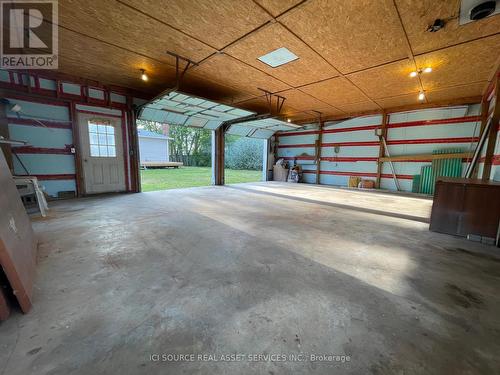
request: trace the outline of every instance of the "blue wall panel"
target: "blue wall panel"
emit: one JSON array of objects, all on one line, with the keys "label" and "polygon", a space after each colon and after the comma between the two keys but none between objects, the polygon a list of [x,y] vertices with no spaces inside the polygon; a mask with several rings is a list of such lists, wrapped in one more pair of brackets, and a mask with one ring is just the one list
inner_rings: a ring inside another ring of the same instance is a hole
[{"label": "blue wall panel", "polygon": [[81,86],[77,84],[69,83],[66,82],[62,83],[62,91],[67,94],[77,95],[80,96],[81,94]]},{"label": "blue wall panel", "polygon": [[55,121],[70,121],[70,115],[68,106],[51,105],[42,103],[38,103],[20,100],[16,99],[8,98],[8,101],[12,103],[9,107],[7,113],[7,117],[17,117],[17,114],[9,110],[13,104],[19,104],[22,107],[20,115],[21,118],[35,118],[43,120],[43,119]]},{"label": "blue wall panel", "polygon": [[[426,154],[439,149],[461,149],[465,152],[474,150],[476,143],[473,138],[479,136],[480,120],[473,117],[480,115],[480,106],[476,105],[440,108],[389,114],[388,123],[393,124],[420,121],[457,119],[458,123],[428,124],[410,124],[406,126],[388,127],[388,146],[391,156]],[[323,134],[323,144],[328,143],[332,145],[322,147],[321,158],[338,158],[338,160],[323,160],[320,164],[322,173],[320,179],[321,183],[347,186],[350,172],[354,175],[366,174],[363,179],[375,180],[377,161],[355,160],[361,158],[377,158],[379,153],[378,137],[375,133],[375,128],[381,125],[382,115],[373,115],[335,122],[327,122],[324,129],[328,131],[334,130]],[[403,190],[411,192],[412,184],[411,176],[419,174],[421,166],[431,162],[413,162],[394,162],[396,173],[400,175],[398,179]],[[280,135],[278,144],[286,145],[314,144],[317,135],[291,136]],[[301,147],[279,148],[279,156],[297,156],[305,152],[314,156],[314,148]],[[393,190],[397,189],[391,177],[392,172],[388,163],[383,163],[381,187]],[[419,141],[424,139],[437,140],[433,143],[407,143],[415,140]],[[314,174],[307,174],[306,182],[315,182]],[[402,140],[401,144],[390,144],[390,142]],[[336,152],[334,145],[341,143]],[[354,145],[341,144],[354,141]],[[338,175],[334,173],[345,173],[348,175]],[[460,121],[464,116],[469,118]],[[436,141],[443,138],[447,141]],[[371,145],[364,142],[376,143]],[[347,131],[338,131],[343,129]]]},{"label": "blue wall panel", "polygon": [[[75,170],[74,155],[42,154],[19,154],[18,156],[31,174],[37,175],[54,174],[74,174]],[[26,174],[16,158],[14,160],[14,170],[16,174]]]},{"label": "blue wall panel", "polygon": [[9,133],[11,139],[26,141],[30,145],[35,147],[52,148],[65,148],[66,145],[71,145],[73,142],[71,129],[49,128],[45,127],[27,126],[15,124],[9,124]]},{"label": "blue wall panel", "polygon": [[53,197],[57,197],[59,191],[76,191],[76,185],[75,180],[39,180],[39,184],[49,195]]},{"label": "blue wall panel", "polygon": [[8,71],[2,70],[0,70],[0,81],[6,82],[10,82],[10,79]]},{"label": "blue wall panel", "polygon": [[57,90],[57,85],[56,81],[47,79],[39,78],[39,83],[41,88],[43,89],[55,91]]}]

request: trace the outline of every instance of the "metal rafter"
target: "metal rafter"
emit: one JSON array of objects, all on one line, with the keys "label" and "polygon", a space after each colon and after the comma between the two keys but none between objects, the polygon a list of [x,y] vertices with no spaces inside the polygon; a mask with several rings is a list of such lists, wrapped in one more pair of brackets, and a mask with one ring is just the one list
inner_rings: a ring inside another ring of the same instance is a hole
[{"label": "metal rafter", "polygon": [[264,92],[266,100],[268,104],[269,110],[270,113],[274,113],[273,108],[273,97],[277,98],[276,99],[276,110],[275,114],[280,116],[286,97],[282,96],[261,88],[257,88],[261,91]]}]

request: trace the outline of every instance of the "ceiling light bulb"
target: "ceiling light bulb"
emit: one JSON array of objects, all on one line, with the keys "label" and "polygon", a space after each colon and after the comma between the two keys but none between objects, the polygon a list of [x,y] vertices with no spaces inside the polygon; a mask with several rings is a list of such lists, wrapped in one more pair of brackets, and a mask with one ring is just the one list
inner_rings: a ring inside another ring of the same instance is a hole
[{"label": "ceiling light bulb", "polygon": [[425,95],[424,92],[420,92],[418,96],[418,100],[421,101],[423,101],[425,99]]},{"label": "ceiling light bulb", "polygon": [[412,77],[412,78],[417,76],[419,74],[415,71],[413,71],[410,73],[410,77]]},{"label": "ceiling light bulb", "polygon": [[428,67],[424,68],[423,72],[425,73],[429,73],[432,72],[432,68],[431,67]]},{"label": "ceiling light bulb", "polygon": [[291,123],[291,119],[287,119],[287,122],[290,123]]},{"label": "ceiling light bulb", "polygon": [[141,79],[144,81],[148,81],[148,77],[147,74],[146,74],[144,69],[139,70],[141,71]]}]

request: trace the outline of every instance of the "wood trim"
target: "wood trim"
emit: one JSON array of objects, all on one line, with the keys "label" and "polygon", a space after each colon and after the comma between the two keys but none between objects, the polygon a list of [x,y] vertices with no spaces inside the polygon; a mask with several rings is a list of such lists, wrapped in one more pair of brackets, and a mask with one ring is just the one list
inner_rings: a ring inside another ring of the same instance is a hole
[{"label": "wood trim", "polygon": [[440,159],[464,159],[468,160],[468,159],[472,158],[473,154],[471,153],[451,153],[449,154],[429,154],[407,155],[394,156],[388,157],[382,156],[378,159],[383,162],[393,161],[394,162],[400,162],[412,160],[419,161],[430,161]]},{"label": "wood trim", "polygon": [[125,111],[122,111],[121,120],[122,135],[123,149],[124,162],[125,182],[126,191],[129,192],[130,190],[130,186],[129,175],[130,177],[129,168],[129,164],[130,148],[129,141],[130,137],[128,133],[128,127],[127,125]]},{"label": "wood trim", "polygon": [[67,155],[73,155],[71,151],[71,145],[67,145],[67,148],[46,148],[42,147],[24,146],[19,146],[13,147],[13,152],[17,154],[44,154]]},{"label": "wood trim", "polygon": [[83,174],[83,168],[81,156],[81,152],[80,131],[76,109],[75,103],[70,103],[70,115],[72,130],[73,147],[75,148],[74,162],[75,164],[75,175],[76,183],[77,197],[82,197],[84,193]]},{"label": "wood trim", "polygon": [[[76,110],[77,112],[87,114],[99,116],[112,117],[122,119],[123,117],[123,111],[121,108],[122,114],[118,115],[114,114],[110,114],[102,112],[92,111],[77,109]],[[94,106],[99,107],[99,106],[94,104],[90,104],[84,103],[86,105],[90,106]],[[108,108],[110,107],[106,107],[100,106],[102,108]]]},{"label": "wood trim", "polygon": [[[39,180],[75,180],[77,175],[73,174],[31,174],[25,176],[30,176],[35,177]],[[16,174],[18,175],[15,175],[21,177],[26,175]]]},{"label": "wood trim", "polygon": [[435,144],[444,143],[442,144],[449,143],[465,143],[478,142],[480,137],[456,137],[454,138],[426,138],[422,139],[404,140],[393,140],[387,141],[388,146],[389,145],[414,144],[430,144],[437,143]]},{"label": "wood trim", "polygon": [[316,157],[314,156],[292,156],[290,157],[280,157],[280,159],[289,160],[316,160]]},{"label": "wood trim", "polygon": [[[341,171],[321,171],[320,174],[329,175],[349,176],[372,177],[376,177],[377,175],[376,173],[368,172]],[[413,180],[413,175],[398,174],[396,177],[399,179],[402,179]],[[394,175],[390,174],[382,174],[381,177],[382,178],[392,179]],[[304,170],[303,173],[314,173],[315,175],[316,171],[314,170]]]},{"label": "wood trim", "polygon": [[419,126],[447,125],[453,125],[458,123],[477,122],[482,120],[482,116],[467,116],[465,117],[460,117],[443,119],[427,120],[416,121],[404,122],[388,124],[387,127],[390,128],[399,128]]},{"label": "wood trim", "polygon": [[215,179],[214,184],[217,185],[224,185],[224,149],[225,151],[224,143],[225,139],[224,138],[224,133],[223,126],[221,126],[215,130],[215,158],[214,167],[215,165],[214,175]]},{"label": "wood trim", "polygon": [[[430,144],[437,143],[435,144],[458,143],[465,143],[478,142],[479,138],[477,137],[457,137],[453,138],[434,138],[412,139],[407,139],[393,140],[387,141],[387,145],[421,144]],[[322,143],[320,147],[334,147],[338,146],[343,147],[375,147],[380,146],[380,141],[357,141],[355,142],[334,142]],[[286,144],[284,145],[279,145],[279,148],[314,148],[316,144]]]},{"label": "wood trim", "polygon": [[316,141],[315,146],[316,154],[315,152],[316,168],[316,184],[320,184],[321,161],[322,144],[324,128],[324,122],[320,117],[319,124],[319,129],[318,138]]},{"label": "wood trim", "polygon": [[322,147],[334,147],[338,146],[343,147],[357,147],[361,146],[362,147],[366,147],[379,146],[379,142],[377,141],[356,141],[354,142],[336,142],[324,143],[323,142]]},{"label": "wood trim", "polygon": [[367,125],[365,126],[351,127],[345,128],[327,129],[322,132],[325,134],[333,133],[348,132],[363,131],[370,130],[374,130],[380,126],[381,125]]},{"label": "wood trim", "polygon": [[127,112],[128,125],[129,129],[131,146],[130,148],[132,152],[131,159],[131,167],[132,187],[132,191],[137,193],[141,191],[141,184],[140,167],[139,165],[140,161],[139,159],[140,155],[138,135],[137,131],[136,118],[136,114],[132,107],[131,101],[129,101],[128,106],[129,108]]},{"label": "wood trim", "polygon": [[[350,113],[346,115],[344,114],[325,117],[324,121],[326,122],[331,121],[346,120],[357,117],[361,117],[375,115],[382,115],[384,112],[388,114],[400,112],[404,112],[436,108],[441,108],[453,106],[477,104],[482,102],[482,96],[474,96],[472,97],[467,97],[458,99],[442,101],[438,101],[430,103],[422,103],[388,108],[384,110],[374,110],[355,112]],[[310,118],[294,122],[297,124],[309,124],[314,122],[314,118]]]},{"label": "wood trim", "polygon": [[380,188],[381,176],[382,176],[383,162],[382,158],[385,156],[385,149],[383,143],[383,139],[386,139],[387,135],[388,114],[385,112],[383,112],[382,117],[382,121],[381,125],[382,133],[380,137],[379,138],[379,150],[377,164],[377,172],[376,177],[375,188]]},{"label": "wood trim", "polygon": [[279,145],[278,143],[278,148],[314,148],[315,146],[315,144],[289,144]]},{"label": "wood trim", "polygon": [[[6,112],[6,104],[0,103],[0,135],[6,139],[10,139],[9,133],[9,129],[8,125],[9,123],[8,118]],[[8,166],[11,171],[13,170],[13,164],[11,148],[11,144],[0,144],[0,152],[3,152],[6,161]]]},{"label": "wood trim", "polygon": [[500,79],[497,75],[496,80],[494,109],[492,117],[492,122],[489,130],[487,147],[486,150],[485,161],[483,169],[482,178],[484,180],[489,180],[491,175],[491,171],[492,167],[495,148],[499,126],[500,116]]},{"label": "wood trim", "polygon": [[[483,97],[483,99],[481,105],[481,121],[480,130],[479,134],[481,139],[481,137],[487,124],[489,109],[489,103],[487,99],[487,97]],[[471,177],[473,178],[477,178],[478,172],[478,164],[480,163],[476,163],[472,172]]]},{"label": "wood trim", "polygon": [[[9,124],[28,126],[42,127],[40,123],[38,123],[35,119],[27,118],[8,117],[7,120]],[[40,121],[45,127],[49,128],[68,129],[72,128],[71,121],[56,121],[41,119]]]},{"label": "wood trim", "polygon": [[378,161],[378,157],[321,157],[321,161],[332,162],[374,162]]}]

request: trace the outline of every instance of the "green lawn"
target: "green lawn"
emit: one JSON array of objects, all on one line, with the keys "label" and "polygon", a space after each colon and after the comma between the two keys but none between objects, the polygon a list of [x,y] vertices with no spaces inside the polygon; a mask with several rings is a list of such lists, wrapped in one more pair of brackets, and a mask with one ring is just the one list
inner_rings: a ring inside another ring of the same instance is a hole
[{"label": "green lawn", "polygon": [[[182,167],[178,169],[157,169],[141,170],[141,183],[143,192],[172,189],[181,188],[201,186],[207,186],[211,184],[211,167]],[[237,170],[225,169],[225,178],[226,184],[261,181],[262,175],[262,171],[250,170]]]}]

